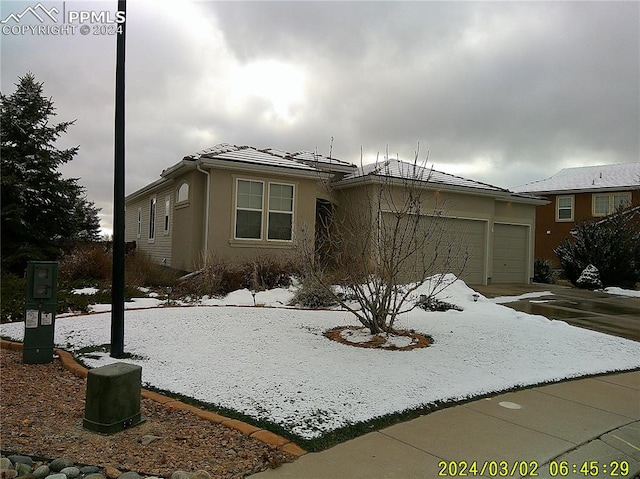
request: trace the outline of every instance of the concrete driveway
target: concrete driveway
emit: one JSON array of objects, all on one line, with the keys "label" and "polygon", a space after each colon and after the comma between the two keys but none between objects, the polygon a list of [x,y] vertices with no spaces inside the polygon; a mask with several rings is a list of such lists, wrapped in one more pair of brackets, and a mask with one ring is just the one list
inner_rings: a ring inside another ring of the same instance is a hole
[{"label": "concrete driveway", "polygon": [[640,298],[620,296],[597,291],[582,290],[570,286],[542,284],[495,284],[486,286],[482,285],[471,286],[477,291],[488,298],[494,298],[500,296],[517,296],[531,292],[550,292],[551,294],[536,298],[518,300],[502,304],[516,310],[544,316],[550,319],[562,320],[570,324],[627,338],[640,342]]}]

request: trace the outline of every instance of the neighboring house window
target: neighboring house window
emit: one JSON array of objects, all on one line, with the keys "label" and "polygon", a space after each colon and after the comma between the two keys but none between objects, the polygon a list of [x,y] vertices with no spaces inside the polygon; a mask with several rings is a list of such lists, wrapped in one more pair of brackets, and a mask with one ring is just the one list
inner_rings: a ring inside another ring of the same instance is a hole
[{"label": "neighboring house window", "polygon": [[618,207],[631,204],[631,197],[630,193],[615,193],[611,194],[593,194],[593,216],[606,216],[614,212]]},{"label": "neighboring house window", "polygon": [[239,239],[262,239],[262,234],[263,194],[264,185],[262,181],[237,180],[236,199],[236,218],[235,237]]},{"label": "neighboring house window", "polygon": [[561,196],[557,197],[556,210],[556,221],[573,221],[574,217],[574,196]]},{"label": "neighboring house window", "polygon": [[170,198],[168,195],[165,199],[165,203],[164,224],[164,233],[165,235],[169,233],[170,217]]},{"label": "neighboring house window", "polygon": [[155,196],[150,199],[150,204],[149,227],[149,237],[148,235],[149,240],[155,240],[155,229],[156,207],[156,198]]},{"label": "neighboring house window", "polygon": [[142,208],[138,208],[137,225],[137,238],[139,238],[141,237],[142,227]]},{"label": "neighboring house window", "polygon": [[292,237],[294,185],[270,183],[269,188],[268,223],[268,233],[267,238],[270,240],[280,240],[291,241]]},{"label": "neighboring house window", "polygon": [[189,184],[187,183],[182,183],[179,187],[176,194],[176,202],[188,201],[189,197]]}]

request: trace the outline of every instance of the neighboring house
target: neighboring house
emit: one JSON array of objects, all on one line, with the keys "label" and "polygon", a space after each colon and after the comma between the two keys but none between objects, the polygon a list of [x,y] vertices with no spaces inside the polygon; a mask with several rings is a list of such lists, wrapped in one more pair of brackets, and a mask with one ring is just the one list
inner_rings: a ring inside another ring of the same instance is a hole
[{"label": "neighboring house", "polygon": [[565,238],[570,237],[570,232],[577,223],[605,217],[614,212],[619,205],[640,205],[640,162],[632,163],[570,168],[563,169],[550,178],[514,188],[516,192],[539,195],[549,200],[548,204],[538,206],[536,221],[536,239],[535,258],[550,260],[554,265],[559,266],[559,260],[553,251]]},{"label": "neighboring house", "polygon": [[[358,196],[383,175],[401,170],[403,163],[389,160],[384,171],[376,165],[368,165],[358,169],[352,164],[306,152],[289,153],[278,150],[221,144],[186,157],[162,172],[160,179],[126,197],[126,241],[136,241],[137,248],[148,253],[154,261],[181,270],[192,271],[200,267],[207,256],[240,261],[266,255],[280,257],[296,254],[303,226],[309,238],[314,238],[317,221],[332,208],[352,208],[358,203],[345,200],[350,195]],[[545,202],[538,198],[514,193],[494,186],[435,171],[424,184],[434,198],[447,203],[446,215],[452,229],[465,235],[471,254],[464,279],[469,283],[481,284],[501,282],[527,283],[533,275],[535,208]],[[327,189],[328,182],[338,195],[338,201]]]}]

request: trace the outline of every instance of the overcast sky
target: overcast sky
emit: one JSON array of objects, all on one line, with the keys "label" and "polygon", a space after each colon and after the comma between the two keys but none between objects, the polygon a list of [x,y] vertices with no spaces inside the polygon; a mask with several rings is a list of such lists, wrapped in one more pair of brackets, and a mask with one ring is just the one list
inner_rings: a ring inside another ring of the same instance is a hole
[{"label": "overcast sky", "polygon": [[[127,1],[126,112],[126,190],[128,194],[159,178],[160,172],[188,155],[221,142],[293,151],[312,150],[327,155],[333,138],[333,157],[356,163],[372,161],[378,152],[411,161],[419,143],[420,157],[440,170],[508,188],[549,177],[563,167],[640,161],[640,2],[247,2],[131,0]],[[56,121],[77,120],[59,146],[81,146],[77,157],[62,170],[66,175],[76,177],[99,208],[104,229],[111,229],[116,36],[95,34],[115,16],[117,1],[107,2],[41,2],[46,9],[57,8],[61,15],[74,11],[109,12],[112,16],[89,24],[91,32],[62,35],[3,32],[1,40],[1,88],[4,95],[12,93],[18,77],[31,71],[57,106]],[[37,5],[38,1],[1,1],[1,20]],[[11,18],[4,25],[42,24],[29,13],[17,23]]]}]

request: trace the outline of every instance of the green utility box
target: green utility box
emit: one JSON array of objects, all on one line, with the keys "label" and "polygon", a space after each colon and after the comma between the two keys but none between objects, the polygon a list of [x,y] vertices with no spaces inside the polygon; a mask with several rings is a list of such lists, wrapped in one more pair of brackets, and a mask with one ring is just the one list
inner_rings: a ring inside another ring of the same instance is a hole
[{"label": "green utility box", "polygon": [[53,355],[55,320],[57,301],[57,280],[58,262],[27,262],[27,283],[25,317],[25,331],[23,349],[23,362],[27,364],[38,364],[49,363],[53,361]]},{"label": "green utility box", "polygon": [[99,433],[112,434],[137,425],[145,421],[141,414],[140,408],[141,398],[141,366],[119,362],[113,364],[89,370],[87,379],[85,409],[83,428]]}]

